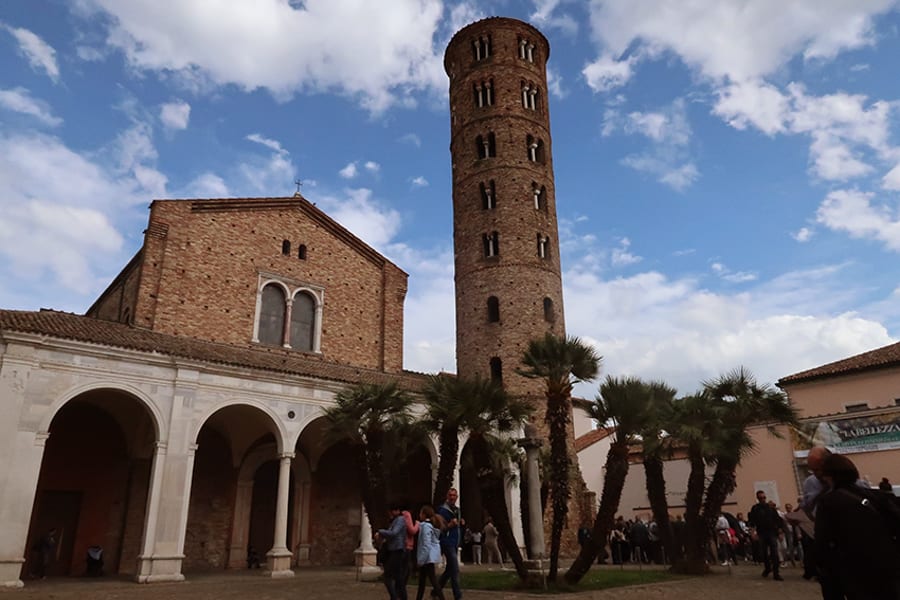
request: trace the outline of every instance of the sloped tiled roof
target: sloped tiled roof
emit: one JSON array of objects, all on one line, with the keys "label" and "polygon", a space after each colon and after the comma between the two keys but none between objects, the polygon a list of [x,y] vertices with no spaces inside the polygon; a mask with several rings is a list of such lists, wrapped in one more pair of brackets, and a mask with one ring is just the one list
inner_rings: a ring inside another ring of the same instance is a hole
[{"label": "sloped tiled roof", "polygon": [[575,449],[577,453],[609,436],[612,432],[604,428],[594,429],[580,436],[575,439]]},{"label": "sloped tiled roof", "polygon": [[123,324],[57,311],[43,309],[39,311],[0,310],[0,338],[6,332],[20,332],[89,343],[194,360],[208,363],[262,370],[294,376],[302,376],[349,383],[385,383],[396,381],[404,390],[419,391],[427,380],[425,375],[407,371],[397,374],[326,361],[318,357],[284,349],[255,346],[237,346],[160,333]]},{"label": "sloped tiled roof", "polygon": [[810,380],[849,374],[856,372],[900,366],[900,342],[886,346],[811,369],[803,371],[784,377],[778,381],[778,385],[793,383]]}]

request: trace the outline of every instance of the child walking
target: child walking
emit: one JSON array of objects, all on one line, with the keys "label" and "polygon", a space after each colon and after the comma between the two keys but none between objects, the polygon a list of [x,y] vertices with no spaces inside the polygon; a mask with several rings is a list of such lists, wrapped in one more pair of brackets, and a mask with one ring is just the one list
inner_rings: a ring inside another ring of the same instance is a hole
[{"label": "child walking", "polygon": [[420,510],[418,529],[418,542],[416,556],[418,569],[418,587],[416,600],[422,600],[424,593],[426,578],[430,581],[432,588],[432,597],[444,600],[444,596],[439,587],[435,569],[437,563],[441,562],[440,537],[442,518],[436,514],[432,506],[426,505]]}]

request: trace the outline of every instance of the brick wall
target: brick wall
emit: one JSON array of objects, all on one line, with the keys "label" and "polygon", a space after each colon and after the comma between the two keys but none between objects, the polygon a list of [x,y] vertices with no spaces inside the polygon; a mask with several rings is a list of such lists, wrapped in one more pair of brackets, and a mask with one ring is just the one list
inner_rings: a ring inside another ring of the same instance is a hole
[{"label": "brick wall", "polygon": [[314,566],[331,565],[350,565],[354,563],[354,550],[359,546],[361,498],[358,481],[352,474],[356,473],[353,454],[347,444],[339,443],[326,451],[320,459],[312,479],[310,509],[311,535],[310,562]]},{"label": "brick wall", "polygon": [[[133,320],[135,325],[170,334],[238,345],[252,344],[260,277],[273,276],[297,287],[305,284],[324,289],[321,335],[321,355],[327,360],[393,372],[402,371],[403,306],[407,275],[301,198],[192,201],[154,201],[141,258],[139,290],[136,297]],[[307,246],[306,260],[299,259],[297,254],[300,244]],[[104,302],[92,316],[108,317]],[[282,241],[290,241],[290,255],[282,255]]]}]

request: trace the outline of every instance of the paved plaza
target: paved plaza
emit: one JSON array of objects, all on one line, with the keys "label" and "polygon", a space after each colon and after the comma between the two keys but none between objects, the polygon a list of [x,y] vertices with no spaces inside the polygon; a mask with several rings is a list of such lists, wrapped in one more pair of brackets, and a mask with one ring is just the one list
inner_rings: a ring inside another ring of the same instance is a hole
[{"label": "paved plaza", "polygon": [[[300,569],[294,578],[279,580],[266,579],[257,574],[244,571],[190,576],[186,582],[141,585],[125,580],[109,578],[98,579],[76,578],[26,582],[26,588],[7,592],[9,598],[20,600],[44,599],[65,600],[150,600],[174,598],[190,600],[279,600],[286,599],[319,600],[360,600],[387,599],[387,593],[380,583],[358,582],[353,568]],[[759,567],[742,565],[731,569],[716,567],[713,575],[665,583],[553,596],[560,599],[577,598],[583,600],[682,600],[727,598],[731,600],[816,600],[820,597],[818,585],[803,580],[797,568],[783,569],[784,583],[761,578]],[[490,592],[465,589],[465,573],[474,567],[466,566],[463,573],[464,599],[469,600],[511,600],[540,597],[532,593]],[[410,598],[414,597],[415,589],[410,587]],[[598,567],[608,569],[619,567]]]}]

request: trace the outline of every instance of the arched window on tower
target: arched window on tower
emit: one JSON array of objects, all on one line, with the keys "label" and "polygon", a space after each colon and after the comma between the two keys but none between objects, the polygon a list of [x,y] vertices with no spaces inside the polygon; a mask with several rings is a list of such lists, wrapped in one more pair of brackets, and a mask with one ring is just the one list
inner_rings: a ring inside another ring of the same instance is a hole
[{"label": "arched window on tower", "polygon": [[285,293],[279,285],[269,284],[264,287],[262,292],[260,313],[258,338],[261,343],[276,346],[282,346],[284,342],[284,325],[286,305]]},{"label": "arched window on tower", "polygon": [[291,242],[288,240],[283,240],[282,245],[282,254],[288,257],[291,253]]},{"label": "arched window on tower", "polygon": [[477,155],[479,159],[491,158],[496,156],[495,137],[494,133],[490,132],[487,136],[477,136],[476,139]]},{"label": "arched window on tower", "polygon": [[472,44],[474,60],[478,61],[483,60],[491,56],[492,50],[492,40],[490,35],[485,35],[473,40]]},{"label": "arched window on tower", "polygon": [[497,383],[502,383],[502,360],[498,357],[492,357],[490,360],[490,370],[491,380]]},{"label": "arched window on tower", "polygon": [[543,299],[543,310],[544,320],[551,323],[555,322],[555,316],[553,302],[548,296]]},{"label": "arched window on tower", "polygon": [[487,184],[483,183],[483,182],[479,184],[480,193],[482,202],[482,206],[484,210],[493,210],[496,206],[496,197],[495,184],[494,180],[490,180]]},{"label": "arched window on tower", "polygon": [[544,144],[542,140],[537,139],[530,135],[526,136],[526,142],[528,157],[529,161],[541,164],[545,163],[544,152]]},{"label": "arched window on tower", "polygon": [[490,296],[487,300],[487,310],[488,322],[500,322],[500,312],[499,301],[496,296]]},{"label": "arched window on tower", "polygon": [[480,82],[476,82],[473,86],[474,92],[475,106],[481,108],[481,107],[492,106],[494,103],[493,78],[489,80]]},{"label": "arched window on tower", "polygon": [[537,236],[537,253],[539,258],[544,259],[549,258],[549,237],[538,233]]},{"label": "arched window on tower", "polygon": [[314,347],[315,319],[316,311],[316,301],[309,293],[299,292],[293,299],[291,315],[290,344],[293,349],[304,351],[312,351]]},{"label": "arched window on tower", "polygon": [[521,85],[522,105],[524,109],[535,111],[538,109],[539,101],[539,91],[537,85],[522,80]]},{"label": "arched window on tower", "polygon": [[534,62],[535,56],[535,45],[529,41],[523,38],[519,38],[518,51],[519,49],[519,58],[525,60],[529,62]]},{"label": "arched window on tower", "polygon": [[307,248],[305,244],[300,244],[298,247],[298,259],[305,260],[306,260],[307,256]]},{"label": "arched window on tower", "polygon": [[483,235],[484,257],[489,258],[499,256],[499,235],[497,231],[494,231]]},{"label": "arched window on tower", "polygon": [[535,182],[532,183],[533,199],[533,203],[535,210],[546,210],[546,186],[540,186]]}]

